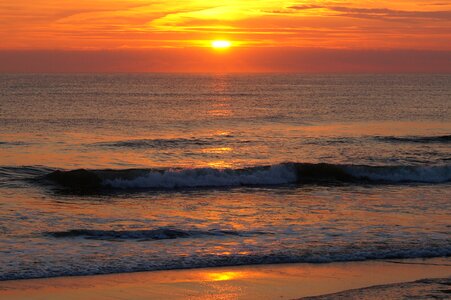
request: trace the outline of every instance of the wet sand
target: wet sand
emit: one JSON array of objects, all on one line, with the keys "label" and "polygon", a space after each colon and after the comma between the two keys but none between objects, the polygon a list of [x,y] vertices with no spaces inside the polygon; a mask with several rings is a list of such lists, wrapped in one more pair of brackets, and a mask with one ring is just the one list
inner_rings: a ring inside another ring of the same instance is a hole
[{"label": "wet sand", "polygon": [[[0,299],[7,299],[292,299],[330,294],[346,291],[341,299],[364,298],[375,299],[390,289],[396,292],[407,289],[408,285],[415,290],[427,294],[427,288],[432,289],[448,296],[449,279],[426,281],[410,284],[378,287],[367,289],[362,288],[379,285],[410,282],[427,278],[447,278],[451,276],[451,258],[438,258],[436,259],[394,260],[354,262],[322,264],[291,264],[246,266],[145,272],[120,274],[6,281],[0,282]],[[329,299],[340,297],[336,294],[319,299]]]},{"label": "wet sand", "polygon": [[337,293],[327,295],[301,298],[303,300],[339,300],[358,299],[362,300],[377,299],[447,299],[451,298],[451,277],[446,278],[432,279],[425,279],[412,282],[381,285],[358,289],[354,289]]}]

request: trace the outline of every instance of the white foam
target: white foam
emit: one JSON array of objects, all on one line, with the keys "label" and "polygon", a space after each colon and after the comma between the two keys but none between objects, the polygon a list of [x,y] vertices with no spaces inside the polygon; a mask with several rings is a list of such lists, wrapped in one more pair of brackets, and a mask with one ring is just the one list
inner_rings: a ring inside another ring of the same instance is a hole
[{"label": "white foam", "polygon": [[264,168],[254,168],[247,170],[222,170],[209,168],[174,170],[168,170],[163,172],[149,171],[146,175],[131,179],[124,179],[118,178],[114,179],[104,180],[104,185],[122,189],[131,188],[163,188],[167,189],[172,188],[211,187],[242,186],[240,185],[276,185],[293,183],[297,181],[297,176],[295,167],[287,164],[282,164]]},{"label": "white foam", "polygon": [[[304,167],[304,164],[288,163],[274,165],[269,167],[255,167],[241,170],[205,168],[187,169],[170,169],[162,171],[149,170],[141,176],[129,178],[120,177],[104,179],[103,185],[120,189],[155,188],[166,189],[185,188],[208,187],[223,187],[259,185],[278,185],[289,184],[298,182],[298,171]],[[407,182],[432,183],[442,183],[451,181],[451,165],[435,166],[383,166],[335,165],[356,180],[392,183]],[[324,166],[318,165],[319,170]],[[321,181],[321,178],[315,178]],[[344,181],[350,180],[345,178]],[[327,180],[327,173],[325,177]]]}]

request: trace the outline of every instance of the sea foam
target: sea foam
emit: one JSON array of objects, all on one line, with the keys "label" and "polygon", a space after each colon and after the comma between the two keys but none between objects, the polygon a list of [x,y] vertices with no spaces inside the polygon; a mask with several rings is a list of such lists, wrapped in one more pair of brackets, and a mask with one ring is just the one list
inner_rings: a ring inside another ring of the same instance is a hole
[{"label": "sea foam", "polygon": [[451,182],[451,165],[429,166],[376,166],[354,165],[295,163],[282,163],[269,166],[260,166],[238,169],[193,168],[143,169],[103,170],[86,170],[82,169],[69,171],[55,171],[45,176],[48,180],[69,188],[82,189],[103,189],[107,188],[122,189],[166,189],[189,188],[217,187],[256,186],[271,186],[293,184],[325,184],[337,182],[356,184],[363,183],[372,184],[423,183],[433,184]]}]

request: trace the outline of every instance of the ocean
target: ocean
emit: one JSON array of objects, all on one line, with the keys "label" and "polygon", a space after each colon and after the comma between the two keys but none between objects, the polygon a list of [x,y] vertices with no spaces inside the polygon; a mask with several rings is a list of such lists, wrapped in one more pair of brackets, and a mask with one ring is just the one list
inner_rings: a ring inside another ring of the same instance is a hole
[{"label": "ocean", "polygon": [[0,74],[0,280],[255,264],[352,261],[383,259],[446,257],[451,255],[451,75],[365,75],[245,74],[239,75],[99,74]]}]

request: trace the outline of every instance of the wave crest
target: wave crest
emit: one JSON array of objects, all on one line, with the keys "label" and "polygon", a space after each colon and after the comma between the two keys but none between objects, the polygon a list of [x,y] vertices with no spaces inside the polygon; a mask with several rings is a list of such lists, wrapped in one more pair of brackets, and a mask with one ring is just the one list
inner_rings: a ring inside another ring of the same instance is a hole
[{"label": "wave crest", "polygon": [[294,166],[284,165],[275,165],[267,167],[256,167],[236,170],[232,169],[197,168],[195,169],[172,169],[161,171],[149,171],[144,175],[132,179],[128,178],[117,178],[107,179],[103,181],[103,185],[115,188],[149,188],[166,189],[185,188],[208,187],[254,186],[257,185],[280,185],[294,183],[298,180]]},{"label": "wave crest", "polygon": [[431,166],[378,166],[350,165],[295,163],[285,163],[269,166],[260,166],[241,169],[224,169],[204,168],[182,169],[136,169],[114,170],[88,170],[82,169],[67,171],[55,171],[49,174],[45,178],[64,187],[80,189],[100,189],[104,188],[125,189],[167,189],[213,187],[260,186],[295,184],[319,184],[339,182],[354,183],[407,183],[411,182],[426,183],[442,183],[451,181],[451,165]]}]

